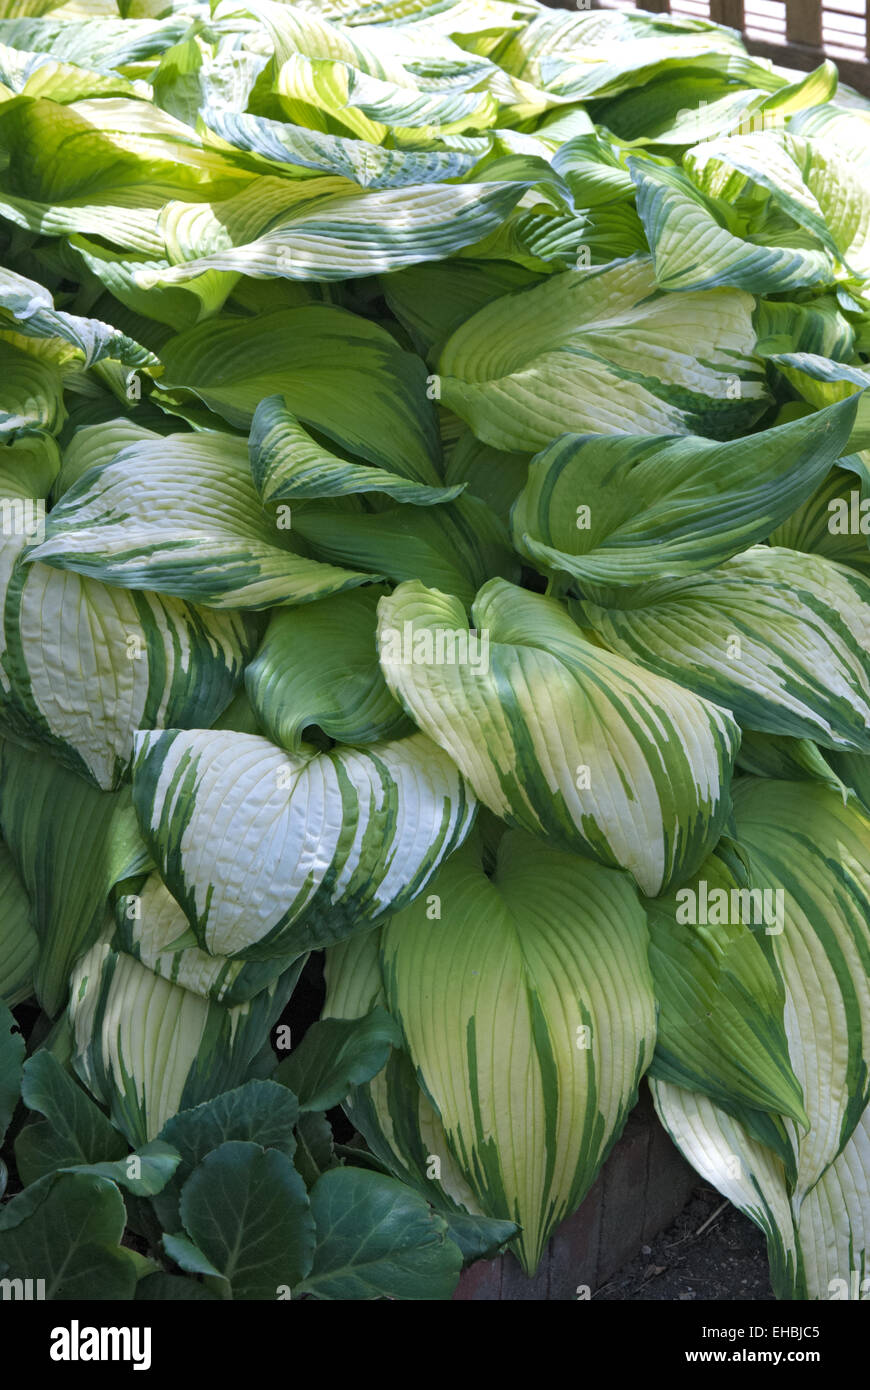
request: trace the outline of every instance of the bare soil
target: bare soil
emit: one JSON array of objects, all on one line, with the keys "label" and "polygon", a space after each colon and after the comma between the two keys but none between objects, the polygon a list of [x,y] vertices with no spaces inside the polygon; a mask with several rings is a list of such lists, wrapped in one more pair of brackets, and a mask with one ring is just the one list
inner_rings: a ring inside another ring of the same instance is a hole
[{"label": "bare soil", "polygon": [[637,1257],[611,1277],[592,1297],[598,1301],[773,1301],[764,1237],[756,1226],[712,1188],[700,1184],[674,1224],[643,1248]]}]

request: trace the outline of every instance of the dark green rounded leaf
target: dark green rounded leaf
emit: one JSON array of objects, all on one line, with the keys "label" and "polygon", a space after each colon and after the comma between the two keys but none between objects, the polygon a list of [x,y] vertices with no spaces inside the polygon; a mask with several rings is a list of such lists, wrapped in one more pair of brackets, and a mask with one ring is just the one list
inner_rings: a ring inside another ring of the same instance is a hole
[{"label": "dark green rounded leaf", "polygon": [[209,1262],[229,1281],[233,1298],[242,1300],[275,1299],[279,1285],[296,1285],[310,1269],[314,1240],[314,1225],[304,1184],[286,1154],[251,1143],[228,1140],[208,1155],[187,1180],[181,1195],[180,1212],[187,1233]]},{"label": "dark green rounded leaf", "polygon": [[311,1191],[311,1205],[318,1232],[313,1271],[297,1291],[330,1300],[443,1300],[451,1297],[461,1271],[462,1257],[458,1246],[450,1239],[446,1221],[434,1211],[422,1197],[394,1179],[362,1168],[336,1168],[324,1174]]}]

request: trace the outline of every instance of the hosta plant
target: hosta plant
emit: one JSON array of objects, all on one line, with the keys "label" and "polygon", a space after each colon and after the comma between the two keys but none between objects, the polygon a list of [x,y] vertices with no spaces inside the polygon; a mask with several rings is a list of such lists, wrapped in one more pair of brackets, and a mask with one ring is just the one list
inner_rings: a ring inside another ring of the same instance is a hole
[{"label": "hosta plant", "polygon": [[0,1279],[41,1280],[52,1299],[448,1299],[467,1263],[509,1250],[532,1276],[556,1226],[581,1205],[647,1081],[664,1125],[692,1165],[765,1231],[775,1294],[784,1300],[870,1297],[870,412],[870,108],[825,64],[805,76],[748,55],[734,32],[700,20],[499,0],[10,0],[0,16],[0,1132]]}]

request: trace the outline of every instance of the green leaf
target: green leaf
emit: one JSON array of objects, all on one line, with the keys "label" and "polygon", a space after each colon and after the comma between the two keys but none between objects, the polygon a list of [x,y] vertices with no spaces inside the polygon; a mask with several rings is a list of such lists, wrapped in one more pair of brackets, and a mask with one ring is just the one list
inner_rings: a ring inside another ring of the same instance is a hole
[{"label": "green leaf", "polygon": [[62,1173],[41,1180],[7,1203],[0,1213],[0,1263],[7,1265],[3,1275],[10,1278],[45,1280],[45,1299],[80,1302],[130,1300],[134,1295],[137,1273],[135,1263],[120,1245],[125,1223],[124,1203],[118,1188],[105,1178],[83,1173]]},{"label": "green leaf", "polygon": [[289,411],[307,427],[317,429],[343,449],[368,463],[430,485],[441,482],[433,466],[437,453],[433,407],[426,397],[427,374],[423,361],[400,349],[390,335],[378,326],[338,308],[315,305],[259,315],[255,319],[217,318],[195,327],[164,344],[161,355],[166,370],[160,386],[192,391],[234,427],[247,429],[262,398],[280,393]]},{"label": "green leaf", "polygon": [[12,1008],[33,993],[33,976],[40,943],[34,929],[32,906],[8,847],[0,842],[0,963],[0,1001]]},{"label": "green leaf", "polygon": [[297,1146],[294,1158],[294,1164],[309,1191],[322,1173],[335,1166],[337,1162],[332,1127],[323,1111],[308,1110],[300,1115],[296,1133]]},{"label": "green leaf", "polygon": [[162,1273],[156,1273],[147,1276],[138,1282],[135,1295],[136,1301],[175,1301],[180,1299],[190,1301],[215,1301],[217,1296],[202,1284],[193,1279],[188,1279],[181,1276]]},{"label": "green leaf", "polygon": [[384,1009],[378,1008],[359,1020],[327,1018],[310,1026],[301,1042],[279,1066],[274,1079],[289,1088],[297,1095],[301,1111],[328,1110],[342,1101],[352,1086],[367,1082],[384,1067],[392,1047],[401,1044],[401,1033],[396,1023]]},{"label": "green leaf", "polygon": [[179,1156],[170,1146],[156,1140],[141,1147],[138,1153],[133,1153],[116,1162],[85,1165],[63,1165],[62,1172],[91,1172],[98,1176],[106,1177],[137,1196],[152,1196],[162,1191],[171,1178],[179,1163]]},{"label": "green leaf", "polygon": [[493,1259],[504,1250],[518,1233],[518,1228],[514,1222],[497,1220],[464,1212],[444,1213],[450,1237],[458,1246],[462,1254],[464,1263],[469,1264],[482,1259]]},{"label": "green leaf", "polygon": [[8,1007],[0,1000],[0,1144],[11,1120],[19,1098],[26,1045],[17,1023]]},{"label": "green leaf", "polygon": [[234,1300],[274,1299],[281,1284],[295,1286],[309,1271],[314,1247],[314,1224],[303,1182],[287,1156],[274,1148],[266,1150],[254,1143],[227,1141],[207,1155],[186,1181],[181,1196],[181,1214],[186,1231],[212,1265],[227,1281]]},{"label": "green leaf", "polygon": [[808,1126],[801,1089],[791,1067],[784,1019],[785,989],[767,945],[762,945],[764,931],[781,929],[773,899],[764,899],[735,853],[722,841],[694,878],[669,895],[646,903],[650,937],[650,963],[659,1010],[656,1052],[652,1067],[653,1075],[705,1094],[727,1109],[739,1104],[789,1115],[799,1125]]},{"label": "green leaf", "polygon": [[214,1280],[221,1293],[221,1297],[226,1298],[230,1297],[228,1282],[202,1251],[183,1233],[165,1233],[162,1239],[163,1249],[182,1269],[192,1274],[205,1276]]},{"label": "green leaf", "polygon": [[684,575],[716,565],[761,540],[805,502],[846,448],[857,406],[851,400],[804,419],[722,445],[691,436],[677,440],[643,437],[564,436],[532,460],[527,483],[512,509],[513,534],[519,550],[547,569],[567,573],[583,582],[619,586],[633,585],[661,575]]},{"label": "green leaf", "polygon": [[349,461],[322,447],[287,408],[282,397],[276,395],[261,401],[254,415],[249,442],[253,479],[264,503],[295,499],[299,500],[338,497],[370,492],[383,493],[399,502],[426,506],[452,500],[462,492],[462,486],[444,487],[426,486],[398,473]]},{"label": "green leaf", "polygon": [[311,1191],[311,1210],[316,1224],[317,1240],[312,1271],[293,1292],[331,1300],[449,1300],[462,1269],[459,1249],[449,1238],[447,1224],[422,1198],[390,1177],[360,1169],[339,1168],[323,1174]]},{"label": "green leaf", "polygon": [[409,524],[407,508],[397,507],[375,514],[359,511],[337,512],[335,506],[308,506],[296,516],[295,528],[319,558],[334,564],[347,564],[371,569],[373,579],[386,574],[394,583],[416,579],[455,596],[469,606],[478,587],[494,575],[513,580],[519,577],[519,562],[510,547],[507,529],[481,499],[465,495],[454,502],[415,513],[413,527]]},{"label": "green leaf", "polygon": [[287,1088],[269,1080],[252,1080],[237,1088],[225,1091],[213,1099],[172,1116],[163,1127],[160,1137],[181,1154],[181,1160],[173,1181],[173,1190],[179,1189],[208,1153],[226,1141],[253,1141],[265,1148],[274,1148],[292,1158],[296,1147],[293,1131],[300,1114],[295,1096]]},{"label": "green leaf", "polygon": [[386,591],[382,586],[372,586],[323,599],[313,605],[273,611],[262,645],[244,673],[247,691],[265,733],[276,743],[294,753],[302,752],[304,729],[316,724],[326,735],[344,744],[367,744],[412,733],[412,726],[387,688],[378,661],[376,637],[377,603]]},{"label": "green leaf", "polygon": [[142,868],[148,856],[138,830],[128,787],[118,792],[101,792],[50,758],[5,741],[0,750],[0,819],[5,839],[33,906],[33,921],[41,946],[34,973],[35,993],[46,1012],[54,1017],[67,999],[70,972],[76,957],[93,943],[105,924],[108,896],[113,884]]},{"label": "green leaf", "polygon": [[41,1050],[25,1062],[22,1083],[22,1098],[30,1110],[40,1113],[45,1119],[26,1126],[15,1141],[16,1161],[23,1180],[28,1185],[56,1170],[76,1165],[110,1164],[125,1157],[128,1147],[124,1139],[93,1101],[49,1051]]}]

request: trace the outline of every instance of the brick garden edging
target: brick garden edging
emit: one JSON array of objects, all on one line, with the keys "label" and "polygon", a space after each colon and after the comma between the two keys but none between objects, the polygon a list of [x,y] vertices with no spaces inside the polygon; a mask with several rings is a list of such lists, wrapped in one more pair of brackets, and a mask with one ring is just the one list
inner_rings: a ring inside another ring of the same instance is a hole
[{"label": "brick garden edging", "polygon": [[460,1301],[535,1300],[577,1300],[578,1286],[587,1285],[592,1293],[664,1228],[671,1224],[688,1200],[699,1179],[674,1146],[658,1120],[645,1086],[620,1138],[581,1207],[553,1234],[535,1278],[529,1280],[512,1254],[474,1264],[465,1270],[453,1298]]}]

